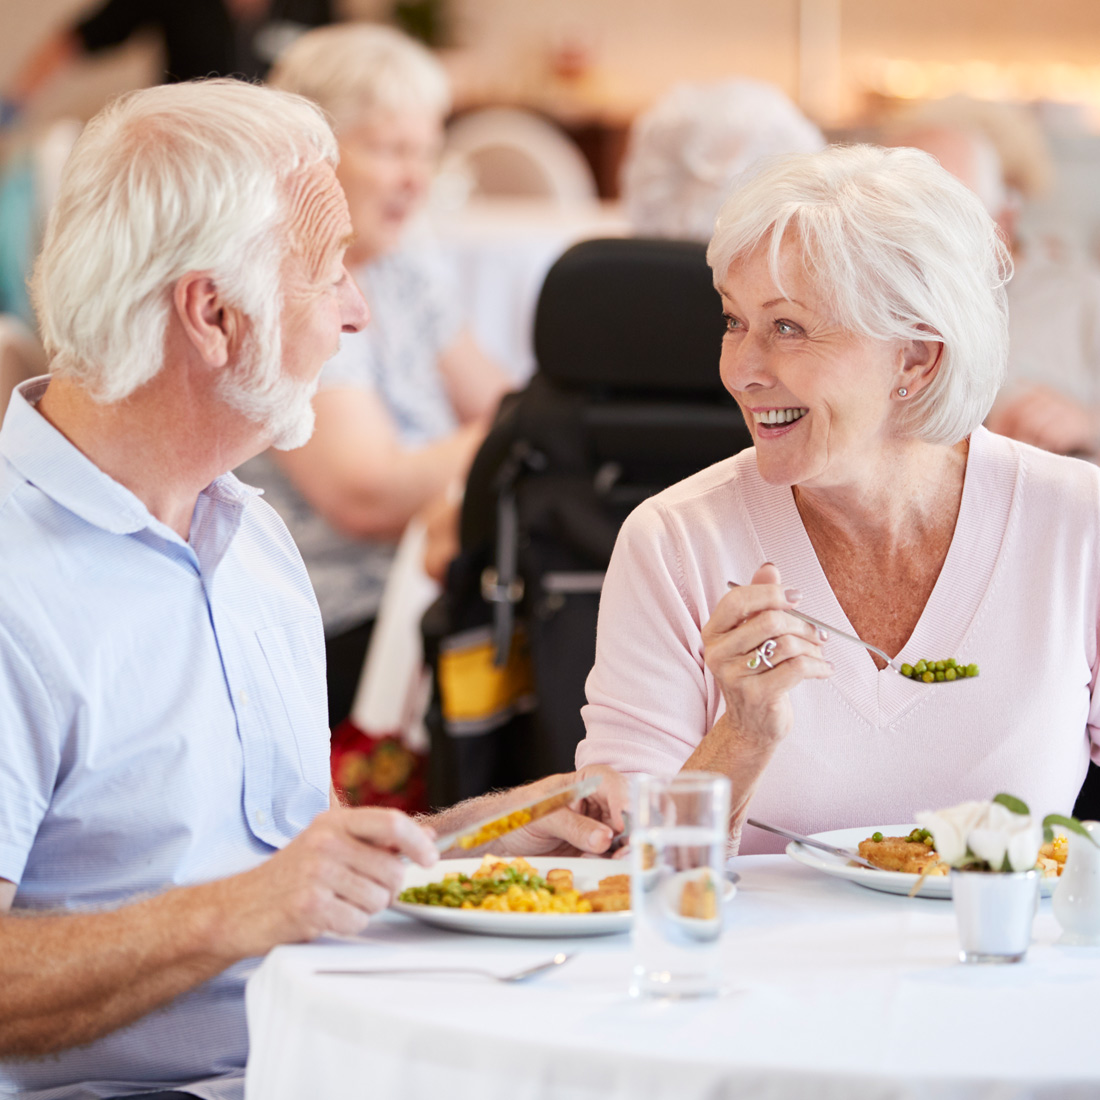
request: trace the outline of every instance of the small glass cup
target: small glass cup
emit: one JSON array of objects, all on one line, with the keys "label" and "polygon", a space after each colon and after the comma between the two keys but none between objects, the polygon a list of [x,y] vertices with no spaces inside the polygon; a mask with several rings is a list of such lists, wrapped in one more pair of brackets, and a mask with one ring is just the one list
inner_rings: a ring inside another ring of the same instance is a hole
[{"label": "small glass cup", "polygon": [[727,777],[707,772],[684,772],[672,777],[639,776],[634,779],[631,834],[633,934],[634,965],[630,994],[675,999],[714,995],[723,991],[720,945],[729,823],[730,783]]},{"label": "small glass cup", "polygon": [[1013,873],[951,870],[951,878],[953,902],[960,942],[960,961],[967,963],[1015,963],[1024,960],[1031,939],[1033,922],[1039,900],[1040,874],[1034,870]]}]

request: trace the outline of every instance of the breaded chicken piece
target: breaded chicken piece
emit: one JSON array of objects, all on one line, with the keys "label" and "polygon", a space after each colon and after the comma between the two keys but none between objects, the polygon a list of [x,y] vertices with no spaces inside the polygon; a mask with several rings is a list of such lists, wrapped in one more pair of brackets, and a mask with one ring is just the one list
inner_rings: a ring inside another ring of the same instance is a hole
[{"label": "breaded chicken piece", "polygon": [[625,873],[608,876],[600,880],[598,884],[600,889],[617,890],[629,892],[630,888],[630,875]]},{"label": "breaded chicken piece", "polygon": [[582,899],[586,900],[591,904],[593,912],[602,912],[625,911],[630,910],[630,890],[617,888],[605,889],[601,885],[599,889],[582,894]]},{"label": "breaded chicken piece", "polygon": [[569,870],[565,869],[551,869],[546,873],[545,880],[552,892],[559,893],[574,889],[573,873]]},{"label": "breaded chicken piece", "polygon": [[859,853],[876,867],[885,870],[916,874],[945,875],[950,871],[948,865],[942,863],[934,849],[921,842],[914,842],[905,837],[885,837],[880,842],[869,838],[859,843]]}]

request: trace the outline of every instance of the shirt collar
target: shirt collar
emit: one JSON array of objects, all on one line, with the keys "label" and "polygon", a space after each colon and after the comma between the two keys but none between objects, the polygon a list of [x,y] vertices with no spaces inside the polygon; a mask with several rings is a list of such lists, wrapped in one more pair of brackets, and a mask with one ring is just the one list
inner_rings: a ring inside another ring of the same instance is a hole
[{"label": "shirt collar", "polygon": [[[164,524],[153,516],[138,497],[99,468],[34,408],[49,385],[50,376],[42,376],[23,383],[13,391],[0,432],[0,452],[26,480],[66,509],[85,521],[110,533],[129,534],[149,528],[181,539]],[[220,504],[242,506],[259,491],[243,484],[230,472],[215,479],[201,494]]]}]

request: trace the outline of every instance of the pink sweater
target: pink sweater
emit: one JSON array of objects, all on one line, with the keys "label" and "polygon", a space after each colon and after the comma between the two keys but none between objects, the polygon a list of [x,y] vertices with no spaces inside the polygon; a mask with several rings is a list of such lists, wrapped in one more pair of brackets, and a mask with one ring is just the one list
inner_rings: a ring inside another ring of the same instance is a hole
[{"label": "pink sweater", "polygon": [[[1091,756],[1100,763],[1100,693],[1096,692],[1100,611],[1100,470],[1082,461],[1058,457],[978,429],[972,437],[960,514],[945,565],[901,660],[955,658],[980,664],[979,678],[925,687],[875,667],[869,652],[838,638],[825,651],[837,670],[829,681],[806,681],[792,692],[795,726],[778,748],[751,802],[750,815],[806,833],[836,828],[910,822],[915,812],[1010,792],[1028,801],[1033,813],[1070,812]],[[586,738],[578,747],[577,764],[607,763],[625,772],[675,774],[724,710],[720,691],[704,664],[700,630],[731,579],[745,584],[763,561],[775,562],[785,582],[802,589],[802,610],[852,633],[815,556],[788,488],[770,487],[757,473],[754,451],[748,450],[675,485],[641,505],[623,524],[601,596],[595,665],[587,681]],[[739,849],[744,853],[781,851],[784,841],[746,826]]]}]

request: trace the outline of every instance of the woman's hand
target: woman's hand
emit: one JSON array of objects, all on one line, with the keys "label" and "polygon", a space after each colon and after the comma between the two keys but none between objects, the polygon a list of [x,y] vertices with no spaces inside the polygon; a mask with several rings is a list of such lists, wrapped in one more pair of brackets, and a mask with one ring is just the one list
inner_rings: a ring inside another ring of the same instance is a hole
[{"label": "woman's hand", "polygon": [[767,563],[755,572],[750,585],[731,588],[718,604],[702,632],[705,662],[723,693],[728,724],[741,740],[758,748],[775,745],[787,735],[793,723],[793,713],[788,692],[804,679],[826,679],[833,673],[832,665],[824,659],[820,646],[824,639],[817,629],[783,612],[799,603],[801,593],[781,585],[779,569]]}]

